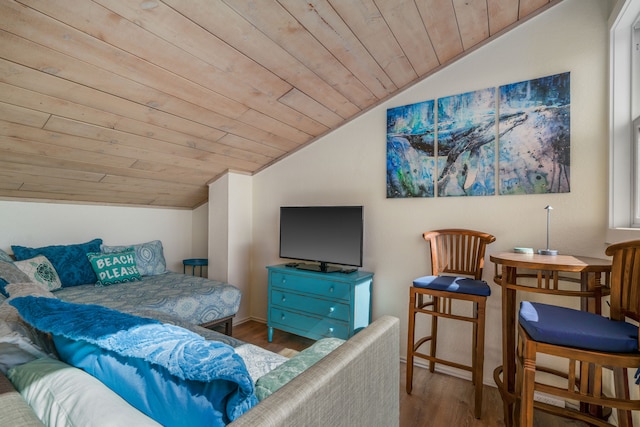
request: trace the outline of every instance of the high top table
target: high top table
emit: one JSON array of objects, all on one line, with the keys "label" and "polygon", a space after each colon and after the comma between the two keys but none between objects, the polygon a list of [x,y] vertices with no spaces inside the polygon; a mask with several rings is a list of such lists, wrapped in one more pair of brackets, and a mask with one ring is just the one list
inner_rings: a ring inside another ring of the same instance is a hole
[{"label": "high top table", "polygon": [[517,310],[516,303],[516,295],[518,291],[576,297],[581,298],[581,309],[601,314],[601,297],[609,294],[609,281],[611,269],[611,260],[569,255],[545,255],[505,252],[491,255],[490,259],[495,265],[494,282],[502,287],[503,365],[494,369],[494,378],[504,404],[504,420],[507,427],[513,426],[513,410],[516,399],[515,391]]}]

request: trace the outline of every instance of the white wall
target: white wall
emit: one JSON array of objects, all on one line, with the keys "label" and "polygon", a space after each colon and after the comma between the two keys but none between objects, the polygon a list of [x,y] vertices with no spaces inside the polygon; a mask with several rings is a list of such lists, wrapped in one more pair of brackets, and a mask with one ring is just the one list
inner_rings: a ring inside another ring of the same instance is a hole
[{"label": "white wall", "polygon": [[153,240],[162,240],[168,270],[183,272],[182,259],[193,257],[192,246],[192,211],[187,210],[67,204],[0,201],[0,248],[12,254],[10,246],[15,245],[34,247],[65,244],[81,243],[101,237],[106,245],[120,245],[141,243]]},{"label": "white wall", "polygon": [[[254,176],[253,183],[253,228],[252,317],[266,319],[267,276],[264,266],[278,262],[278,210],[281,205],[325,204],[361,204],[365,206],[365,240],[364,269],[375,273],[373,300],[374,318],[386,314],[401,318],[401,349],[404,356],[406,345],[408,290],[413,278],[428,273],[427,248],[421,237],[422,231],[446,227],[461,227],[478,229],[494,234],[498,240],[487,249],[489,253],[510,250],[516,246],[545,247],[546,205],[552,205],[552,246],[564,253],[604,257],[607,220],[607,20],[611,3],[598,0],[567,0],[540,15],[325,137]],[[393,107],[554,74],[571,71],[571,192],[563,194],[415,199],[386,199],[386,109]],[[493,294],[488,303],[485,366],[485,383],[493,384],[491,373],[501,362],[501,345],[500,288],[492,283],[493,265],[487,264],[485,279],[492,284]],[[465,328],[443,334],[440,349],[468,360],[470,339],[461,339],[459,334],[469,334]]]},{"label": "white wall", "polygon": [[191,253],[193,258],[208,258],[208,203],[205,203],[192,211],[192,242]]},{"label": "white wall", "polygon": [[239,288],[242,292],[242,300],[235,321],[240,322],[250,317],[251,292],[250,277],[251,267],[252,221],[252,177],[244,174],[234,173],[227,173],[209,185],[209,278],[229,283]]}]

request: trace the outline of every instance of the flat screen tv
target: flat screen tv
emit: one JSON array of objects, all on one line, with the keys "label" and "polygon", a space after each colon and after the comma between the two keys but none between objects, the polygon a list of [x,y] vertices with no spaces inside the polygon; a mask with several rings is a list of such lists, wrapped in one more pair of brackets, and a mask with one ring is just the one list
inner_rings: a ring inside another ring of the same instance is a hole
[{"label": "flat screen tv", "polygon": [[316,262],[320,264],[301,264],[291,263],[291,266],[303,269],[326,272],[343,270],[327,264],[337,264],[343,266],[352,266],[361,267],[363,256],[363,206],[298,206],[296,207],[280,207],[280,257],[289,259]]}]

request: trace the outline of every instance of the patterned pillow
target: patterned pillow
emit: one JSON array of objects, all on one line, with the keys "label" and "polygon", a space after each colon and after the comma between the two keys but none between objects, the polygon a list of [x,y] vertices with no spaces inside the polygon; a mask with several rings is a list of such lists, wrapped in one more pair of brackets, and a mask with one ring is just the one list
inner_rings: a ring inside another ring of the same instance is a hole
[{"label": "patterned pillow", "polygon": [[163,247],[160,240],[156,240],[150,242],[126,246],[102,246],[102,252],[107,253],[121,252],[128,249],[134,249],[136,256],[136,264],[139,271],[142,276],[151,276],[166,273],[166,263],[163,252]]},{"label": "patterned pillow", "polygon": [[261,401],[276,391],[297,376],[313,365],[342,344],[344,340],[337,338],[324,338],[319,340],[310,347],[304,350],[261,377],[256,381],[255,388],[256,397]]},{"label": "patterned pillow", "polygon": [[114,253],[88,253],[87,256],[98,279],[95,286],[107,286],[112,284],[132,282],[141,280],[141,276],[136,265],[136,257],[134,252],[131,248],[130,250]]},{"label": "patterned pillow", "polygon": [[96,276],[86,256],[88,252],[99,252],[102,239],[96,239],[82,244],[62,245],[57,245],[38,248],[32,248],[20,246],[11,246],[17,260],[27,260],[39,255],[45,256],[52,264],[59,276],[63,287],[67,287],[93,283],[97,280]]},{"label": "patterned pillow", "polygon": [[30,282],[30,278],[11,262],[0,261],[0,294],[1,294],[7,297],[9,296],[5,288],[8,284],[13,283],[19,283]]},{"label": "patterned pillow", "polygon": [[40,255],[29,260],[17,261],[13,264],[29,277],[29,281],[36,283],[45,289],[51,291],[62,287],[60,279],[56,271],[50,261],[44,256]]}]

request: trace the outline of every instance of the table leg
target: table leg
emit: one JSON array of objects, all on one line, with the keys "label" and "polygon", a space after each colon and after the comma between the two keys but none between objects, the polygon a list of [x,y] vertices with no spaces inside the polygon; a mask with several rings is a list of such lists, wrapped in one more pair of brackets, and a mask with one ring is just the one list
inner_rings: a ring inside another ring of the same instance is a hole
[{"label": "table leg", "polygon": [[505,389],[503,394],[504,416],[505,427],[509,427],[513,426],[513,415],[515,399],[515,376],[516,368],[515,355],[516,338],[515,334],[516,328],[516,291],[508,285],[516,283],[517,269],[514,267],[509,267],[503,266],[502,281],[502,311],[503,339],[503,386]]},{"label": "table leg", "polygon": [[[594,292],[595,298],[581,297],[581,310],[601,315],[601,301],[602,295],[601,272],[596,272],[592,273],[586,272],[582,272],[580,277],[581,291],[589,291]],[[581,411],[586,412],[600,419],[605,419],[602,406],[591,404],[581,403]],[[588,390],[595,390],[594,380],[595,382],[595,367],[590,364],[588,368]]]}]

